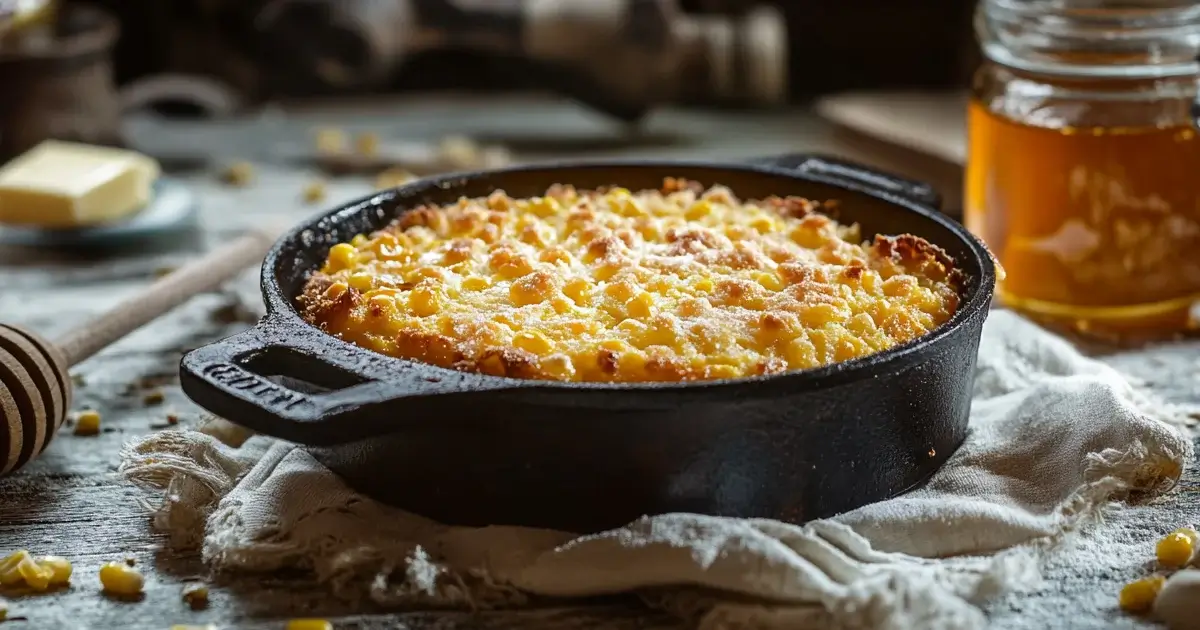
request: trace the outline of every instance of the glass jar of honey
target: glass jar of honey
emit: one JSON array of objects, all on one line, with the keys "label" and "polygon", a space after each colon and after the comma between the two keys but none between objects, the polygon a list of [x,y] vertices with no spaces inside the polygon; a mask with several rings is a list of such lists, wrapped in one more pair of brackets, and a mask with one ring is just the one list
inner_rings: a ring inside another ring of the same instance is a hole
[{"label": "glass jar of honey", "polygon": [[966,226],[988,244],[1007,273],[998,293],[1003,304],[1041,320],[1070,326],[1081,332],[1120,337],[1172,334],[1200,328],[1200,144],[1194,112],[1200,81],[1200,3],[1171,0],[982,0],[976,15],[976,30],[986,61],[976,74],[968,114],[968,156],[964,213]]}]

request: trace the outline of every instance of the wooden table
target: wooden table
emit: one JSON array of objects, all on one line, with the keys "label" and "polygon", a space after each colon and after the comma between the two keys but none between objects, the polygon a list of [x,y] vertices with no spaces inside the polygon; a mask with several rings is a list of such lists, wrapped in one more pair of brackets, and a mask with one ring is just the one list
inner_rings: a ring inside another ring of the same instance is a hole
[{"label": "wooden table", "polygon": [[[175,372],[182,352],[247,326],[231,294],[203,295],[78,367],[77,408],[86,405],[103,412],[105,432],[95,437],[75,437],[66,428],[42,459],[15,476],[0,480],[0,553],[23,547],[34,553],[65,555],[75,562],[76,576],[69,590],[12,600],[10,616],[29,618],[15,629],[165,629],[176,623],[213,623],[222,628],[280,629],[284,618],[320,615],[337,621],[339,628],[671,628],[679,624],[622,599],[516,612],[411,612],[387,614],[346,608],[298,576],[217,580],[208,610],[193,613],[180,601],[180,584],[205,572],[198,558],[175,555],[150,531],[142,494],[115,474],[120,447],[131,437],[166,427],[167,413],[177,413],[185,426],[196,422],[200,412],[179,391]],[[295,114],[217,123],[165,124],[148,121],[131,121],[131,135],[141,147],[223,159],[248,158],[266,161],[275,147],[307,140],[307,130],[318,123],[375,131],[386,137],[435,139],[450,132],[503,139],[535,160],[565,155],[643,155],[738,158],[800,150],[840,151],[832,131],[806,112],[721,116],[673,111],[657,113],[637,138],[621,140],[616,127],[571,105],[539,101],[479,102],[442,100],[381,108],[312,108]],[[0,251],[0,317],[53,336],[150,282],[159,269],[173,264],[261,219],[283,216],[295,221],[321,208],[302,204],[300,191],[313,174],[295,165],[260,163],[256,183],[240,190],[218,184],[211,168],[180,174],[202,197],[203,234],[197,243],[97,259],[40,251]],[[1122,581],[1137,573],[1144,559],[1129,557],[1115,570],[1100,572],[1059,567],[1047,576],[1052,586],[1029,599],[1006,599],[992,609],[998,627],[1042,628],[1095,627],[1077,606],[1093,607],[1124,628],[1137,622],[1105,613]],[[1200,410],[1200,344],[1193,342],[1105,355],[1108,362],[1150,381],[1150,387],[1170,399]],[[115,602],[100,595],[96,571],[104,561],[134,558],[147,576],[146,597],[138,603]],[[331,182],[327,205],[368,193],[371,182],[353,178]],[[1169,520],[1177,510],[1200,511],[1194,492],[1175,504],[1147,507],[1147,518]],[[142,399],[146,388],[160,388],[167,396],[163,405],[147,406]],[[1195,489],[1200,477],[1192,468],[1185,482]]]}]

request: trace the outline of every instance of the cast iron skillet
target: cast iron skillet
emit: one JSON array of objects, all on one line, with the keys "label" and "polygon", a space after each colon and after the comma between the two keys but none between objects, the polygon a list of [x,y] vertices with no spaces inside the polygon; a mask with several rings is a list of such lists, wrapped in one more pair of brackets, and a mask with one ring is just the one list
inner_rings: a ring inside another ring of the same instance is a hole
[{"label": "cast iron skillet", "polygon": [[[314,447],[315,455],[356,488],[376,498],[441,521],[464,525],[517,524],[584,532],[618,526],[643,515],[676,511],[802,521],[829,516],[904,492],[929,477],[965,439],[976,353],[995,282],[993,261],[984,246],[958,224],[937,212],[937,196],[927,187],[843,162],[812,156],[787,156],[744,164],[652,161],[583,163],[531,166],[427,179],[356,201],[296,227],[273,247],[262,267],[262,289],[268,313],[255,328],[188,353],[181,363],[182,390],[202,407],[260,432]],[[861,223],[864,235],[914,233],[944,248],[968,277],[959,311],[942,327],[918,340],[878,354],[822,368],[766,377],[678,384],[558,383],[468,374],[375,354],[328,335],[303,321],[293,305],[311,271],[320,266],[330,246],[381,227],[408,208],[503,190],[514,196],[539,196],[554,182],[584,188],[616,184],[632,189],[659,188],[665,175],[727,185],[743,199],[785,194],[839,200],[840,220]]]}]

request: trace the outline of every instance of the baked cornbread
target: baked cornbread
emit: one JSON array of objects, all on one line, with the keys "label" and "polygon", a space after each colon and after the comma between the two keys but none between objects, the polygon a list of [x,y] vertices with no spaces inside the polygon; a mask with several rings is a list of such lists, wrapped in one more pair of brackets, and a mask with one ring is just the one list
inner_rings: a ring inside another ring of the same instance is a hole
[{"label": "baked cornbread", "polygon": [[633,192],[620,187],[582,192],[566,185],[553,186],[541,197],[514,200],[501,191],[443,207],[419,207],[406,213],[381,230],[332,247],[323,267],[312,274],[298,302],[305,319],[328,333],[380,353],[468,371],[530,379],[627,382],[738,378],[814,367],[867,355],[918,337],[949,319],[959,304],[959,276],[949,256],[935,246],[913,235],[883,237],[861,244],[857,225],[842,226],[824,212],[835,205],[790,196],[743,203],[727,188],[668,178],[661,189]]}]

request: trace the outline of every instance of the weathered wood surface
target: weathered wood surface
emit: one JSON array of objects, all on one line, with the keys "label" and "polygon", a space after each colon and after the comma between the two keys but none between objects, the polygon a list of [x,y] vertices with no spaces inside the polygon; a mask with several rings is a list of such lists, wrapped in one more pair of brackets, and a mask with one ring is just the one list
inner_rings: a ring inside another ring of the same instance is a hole
[{"label": "weathered wood surface", "polygon": [[[105,432],[95,437],[76,437],[66,428],[43,457],[18,475],[0,481],[0,554],[18,548],[67,556],[76,563],[76,578],[70,590],[12,599],[10,615],[29,619],[11,624],[15,629],[165,629],[176,623],[213,623],[222,628],[272,629],[291,616],[323,616],[336,620],[339,628],[373,629],[538,628],[675,628],[680,624],[623,599],[517,612],[373,611],[347,609],[298,576],[233,578],[216,583],[208,610],[193,613],[180,601],[180,585],[205,573],[198,559],[173,554],[148,529],[142,494],[115,475],[118,449],[130,437],[164,427],[167,412],[179,413],[185,426],[198,420],[198,410],[177,390],[176,369],[182,352],[245,327],[230,308],[237,300],[224,293],[203,295],[75,369],[86,383],[77,389],[76,408],[87,405],[103,412]],[[721,117],[666,112],[654,118],[642,141],[624,148],[605,124],[570,106],[509,106],[470,104],[457,108],[443,106],[411,107],[380,114],[318,110],[284,120],[165,127],[148,123],[135,126],[134,137],[147,145],[224,158],[266,157],[273,146],[304,140],[307,128],[319,123],[374,130],[391,137],[434,138],[451,132],[516,139],[534,159],[581,153],[744,157],[800,149],[835,149],[827,129],[806,115]],[[1141,623],[1114,612],[1115,593],[1123,581],[1141,572],[1158,534],[1200,516],[1200,473],[1191,469],[1181,490],[1155,504],[1121,512],[1114,518],[1133,533],[1127,551],[1085,565],[1050,562],[1045,584],[1031,593],[1007,597],[991,609],[997,628],[1045,628],[1138,627]],[[90,260],[49,252],[0,249],[0,318],[55,336],[150,282],[156,270],[186,258],[204,244]],[[260,165],[258,182],[242,190],[217,185],[210,170],[185,175],[203,198],[204,240],[211,244],[235,233],[241,226],[279,215],[296,220],[320,209],[300,203],[300,190],[311,175],[293,165]],[[1162,396],[1200,411],[1200,342],[1106,354],[1106,361],[1144,379]],[[96,573],[100,563],[133,556],[148,576],[146,598],[136,603],[111,601],[100,594]],[[333,181],[325,206],[369,192],[366,179]],[[127,392],[130,382],[162,387],[168,400],[160,406],[145,406],[141,390]]]}]

